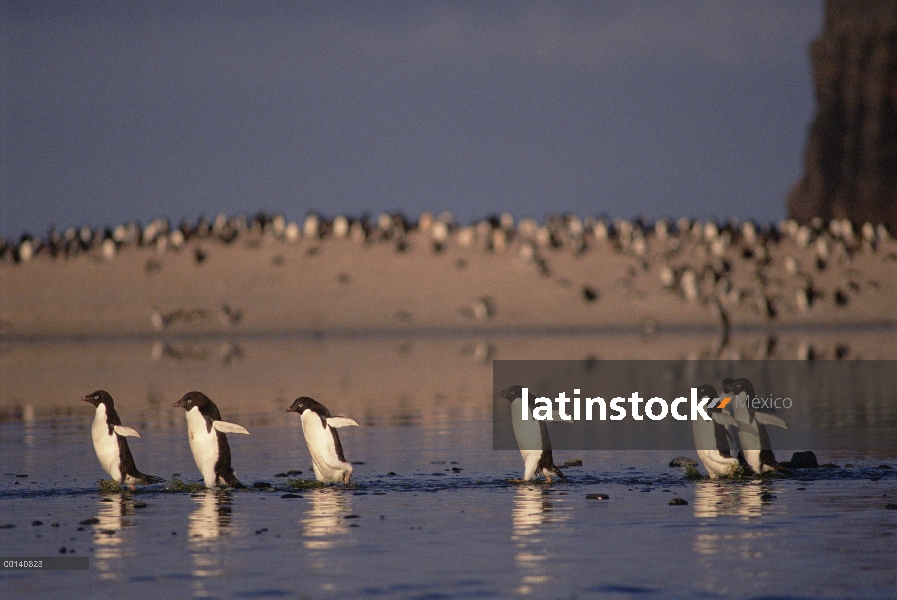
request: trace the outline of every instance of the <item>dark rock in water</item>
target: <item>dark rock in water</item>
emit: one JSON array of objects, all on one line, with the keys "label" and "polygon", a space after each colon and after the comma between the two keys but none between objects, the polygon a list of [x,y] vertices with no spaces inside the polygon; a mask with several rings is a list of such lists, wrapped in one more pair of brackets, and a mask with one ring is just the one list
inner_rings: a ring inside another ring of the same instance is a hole
[{"label": "dark rock in water", "polygon": [[885,505],[885,509],[892,510],[897,510],[897,503],[889,503]]},{"label": "dark rock in water", "polygon": [[397,473],[391,471],[387,473],[386,476],[397,476]]},{"label": "dark rock in water", "polygon": [[803,468],[815,468],[819,466],[815,454],[811,451],[806,451],[802,452],[794,452],[789,463],[790,468],[796,469]]},{"label": "dark rock in water", "polygon": [[367,464],[363,461],[352,461],[351,464],[354,465],[364,465]]},{"label": "dark rock in water", "polygon": [[303,498],[303,496],[299,494],[288,493],[282,495],[281,498],[291,499],[292,498]]},{"label": "dark rock in water", "polygon": [[257,489],[266,489],[271,487],[271,486],[268,482],[260,481],[252,484],[252,488]]},{"label": "dark rock in water", "polygon": [[885,470],[889,470],[893,468],[886,464],[881,464],[883,465],[879,465],[877,468]]},{"label": "dark rock in water", "polygon": [[1,526],[0,524],[0,529],[11,529],[15,528],[15,525],[13,524],[2,524]]},{"label": "dark rock in water", "polygon": [[32,526],[42,526],[43,524],[43,522],[39,520],[36,520],[32,522]]},{"label": "dark rock in water", "polygon": [[290,476],[300,475],[304,472],[300,470],[289,470],[288,472],[287,470],[287,475]]},{"label": "dark rock in water", "polygon": [[147,503],[143,502],[135,502],[134,505],[133,505],[135,509],[141,508],[145,508],[147,507]]},{"label": "dark rock in water", "polygon": [[680,498],[675,498],[669,501],[669,505],[674,506],[683,506],[688,505],[688,501],[684,499]]},{"label": "dark rock in water", "polygon": [[69,551],[68,550],[66,546],[62,546],[61,548],[60,546],[59,553],[61,554],[65,554]]},{"label": "dark rock in water", "polygon": [[669,462],[669,467],[676,467],[697,466],[697,461],[684,456],[680,456],[673,459]]},{"label": "dark rock in water", "polygon": [[278,473],[274,475],[277,479],[278,478],[288,477],[288,473]]},{"label": "dark rock in water", "polygon": [[28,474],[18,474],[14,476],[18,478],[27,478],[28,476]]},{"label": "dark rock in water", "polygon": [[565,468],[578,467],[582,466],[582,460],[580,459],[573,459],[565,462],[561,467],[561,468]]},{"label": "dark rock in water", "polygon": [[770,493],[766,492],[767,493],[762,493],[759,498],[763,501],[768,501],[773,499],[777,497],[776,496]]},{"label": "dark rock in water", "polygon": [[451,470],[452,472],[457,473],[461,472],[463,469],[457,467],[453,467]]},{"label": "dark rock in water", "polygon": [[897,224],[897,136],[894,91],[897,80],[894,65],[897,60],[897,1],[858,2],[847,0],[829,0],[825,5],[824,25],[820,36],[812,42],[810,50],[817,105],[805,152],[803,178],[792,190],[788,198],[788,214],[800,222],[808,222],[815,216],[827,221],[835,218],[848,218],[855,224],[864,222]]},{"label": "dark rock in water", "polygon": [[595,493],[591,494],[587,494],[586,499],[602,500],[607,500],[609,499],[609,495],[601,493]]},{"label": "dark rock in water", "polygon": [[347,519],[356,519],[360,518],[360,515],[354,514],[348,514],[350,515],[346,515],[342,518]]},{"label": "dark rock in water", "polygon": [[848,463],[843,467],[848,468],[854,468],[854,465],[850,463]]}]

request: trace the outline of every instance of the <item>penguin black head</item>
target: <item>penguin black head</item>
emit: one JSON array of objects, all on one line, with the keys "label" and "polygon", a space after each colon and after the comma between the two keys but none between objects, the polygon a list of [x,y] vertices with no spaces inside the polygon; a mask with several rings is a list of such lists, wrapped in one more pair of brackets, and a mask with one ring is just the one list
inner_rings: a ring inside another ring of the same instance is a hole
[{"label": "penguin black head", "polygon": [[740,378],[735,380],[731,383],[730,390],[733,394],[737,395],[742,392],[746,392],[748,396],[755,396],[754,388],[749,380],[745,378]]},{"label": "penguin black head", "polygon": [[509,387],[504,390],[496,395],[496,396],[504,398],[512,402],[518,398],[522,398],[523,394],[523,390],[522,386],[516,385]]},{"label": "penguin black head", "polygon": [[186,394],[178,401],[174,405],[174,407],[181,407],[188,411],[192,410],[194,408],[199,408],[200,412],[205,414],[209,408],[214,408],[215,406],[213,402],[206,396],[202,393],[197,391],[193,391]]},{"label": "penguin black head", "polygon": [[733,391],[732,386],[735,380],[731,378],[726,378],[722,380],[722,389],[724,393],[730,393]]},{"label": "penguin black head", "polygon": [[107,409],[114,407],[112,396],[104,390],[99,390],[85,396],[81,400],[89,403],[96,407],[98,407],[101,403],[105,405]]},{"label": "penguin black head", "polygon": [[308,397],[298,397],[287,410],[287,412],[295,412],[301,415],[307,410],[314,412],[323,417],[328,418],[331,416],[329,410],[320,403],[313,399]]},{"label": "penguin black head", "polygon": [[713,399],[718,397],[715,387],[709,384],[705,384],[697,387],[697,395],[699,399],[707,397]]}]

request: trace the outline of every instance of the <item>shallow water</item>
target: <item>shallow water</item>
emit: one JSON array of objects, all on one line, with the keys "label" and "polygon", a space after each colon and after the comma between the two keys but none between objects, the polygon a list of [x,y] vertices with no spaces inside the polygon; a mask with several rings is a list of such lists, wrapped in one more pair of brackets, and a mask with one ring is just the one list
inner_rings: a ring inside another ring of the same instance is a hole
[{"label": "shallow water", "polygon": [[[275,489],[222,492],[165,492],[162,485],[142,487],[135,493],[100,493],[96,481],[102,474],[92,453],[86,416],[31,424],[4,423],[0,432],[4,471],[0,478],[1,521],[16,527],[0,530],[0,553],[4,556],[58,556],[62,546],[70,556],[90,556],[90,571],[1,572],[1,584],[14,597],[35,595],[85,598],[161,594],[171,597],[363,597],[426,598],[510,597],[807,597],[893,597],[897,576],[897,511],[883,508],[897,499],[897,469],[879,469],[882,458],[839,456],[854,467],[810,470],[792,478],[733,482],[690,481],[666,465],[668,452],[582,453],[583,467],[566,469],[570,481],[543,485],[508,483],[521,472],[518,453],[489,450],[489,421],[458,421],[438,427],[377,424],[342,432],[348,459],[363,458],[350,488],[296,489],[275,473],[298,468],[311,477],[299,427],[291,424],[256,427],[249,438],[230,435],[235,467],[244,484],[268,481]],[[185,482],[199,480],[183,430],[150,429],[131,445],[140,468],[168,478],[176,471]],[[587,493],[608,493],[609,500],[587,500]],[[669,506],[672,497],[686,498],[688,506]],[[776,497],[762,501],[764,491]]]},{"label": "shallow water", "polygon": [[[3,418],[0,422],[0,526],[0,556],[24,556],[89,556],[90,571],[0,571],[2,596],[97,598],[158,596],[177,598],[465,598],[488,597],[577,598],[894,598],[897,587],[897,511],[884,508],[897,500],[897,455],[819,454],[820,462],[835,462],[840,467],[800,471],[790,477],[729,482],[691,481],[666,463],[678,452],[557,452],[557,463],[582,457],[584,466],[563,469],[570,480],[549,484],[515,484],[507,481],[523,473],[519,452],[491,450],[491,367],[475,353],[480,340],[348,342],[243,343],[240,357],[228,362],[210,351],[206,360],[155,355],[153,342],[16,347],[3,354]],[[225,418],[247,426],[251,436],[229,435],[235,470],[245,485],[268,481],[272,488],[225,492],[165,491],[165,485],[145,486],[132,493],[101,493],[96,481],[103,477],[89,438],[93,409],[76,398],[101,386],[113,391],[123,422],[142,431],[142,439],[129,439],[138,467],[147,473],[192,482],[200,480],[188,447],[184,415],[170,406],[188,388],[210,389]],[[297,416],[283,412],[291,399],[308,391],[339,413],[357,417],[363,426],[339,430],[348,460],[357,461],[351,488],[294,486],[278,474],[295,468],[311,479],[310,461]],[[511,357],[522,348],[568,348],[564,356],[577,358],[602,345],[599,340],[491,340],[493,355]],[[609,500],[588,500],[590,493],[608,493]],[[674,496],[689,501],[687,506],[669,506]]]}]

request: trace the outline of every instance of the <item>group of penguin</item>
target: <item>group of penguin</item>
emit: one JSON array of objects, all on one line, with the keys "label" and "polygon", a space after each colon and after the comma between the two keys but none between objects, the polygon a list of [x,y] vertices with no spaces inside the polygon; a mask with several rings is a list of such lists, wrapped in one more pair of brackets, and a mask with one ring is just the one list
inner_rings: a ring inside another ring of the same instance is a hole
[{"label": "group of penguin", "polygon": [[[239,488],[244,487],[235,476],[231,462],[230,449],[226,433],[250,434],[243,426],[222,420],[220,412],[214,402],[201,392],[193,391],[183,396],[173,407],[185,409],[190,449],[206,487],[226,486]],[[94,449],[102,467],[112,479],[133,489],[136,484],[152,484],[164,482],[162,478],[144,474],[137,469],[126,438],[130,436],[141,437],[137,431],[122,424],[110,394],[102,389],[81,398],[97,408],[91,430]],[[300,397],[286,410],[300,415],[304,435],[311,455],[314,473],[318,481],[333,483],[349,484],[354,467],[345,459],[336,428],[359,425],[349,417],[333,416],[324,405],[308,397]]]},{"label": "group of penguin", "polygon": [[[767,426],[788,427],[783,420],[772,414],[755,410],[749,402],[732,402],[733,414],[718,407],[705,409],[712,421],[693,420],[693,433],[697,454],[711,478],[729,477],[742,470],[760,474],[778,468],[770,443]],[[201,392],[191,391],[173,405],[186,411],[189,445],[206,487],[226,486],[243,487],[233,472],[227,433],[250,434],[244,427],[223,420],[215,403]],[[346,461],[336,428],[359,425],[351,418],[332,415],[324,405],[308,397],[300,397],[286,410],[300,415],[304,435],[312,460],[315,477],[320,482],[349,484],[354,467]],[[126,439],[130,436],[141,437],[135,429],[123,425],[109,393],[99,390],[81,398],[96,407],[92,436],[95,452],[103,469],[118,483],[128,485],[161,483],[164,479],[142,473],[137,469]],[[548,480],[565,477],[554,463],[550,439],[545,421],[513,419],[514,433],[524,461],[523,482],[541,476]],[[756,395],[750,380],[726,378],[722,382],[723,392],[737,398],[742,395],[751,398]],[[512,402],[512,415],[520,415],[523,388],[515,384],[496,395]],[[697,388],[699,398],[717,398],[716,389],[709,383]]]},{"label": "group of penguin", "polygon": [[[723,392],[739,401],[731,402],[732,414],[719,407],[705,409],[711,421],[700,419],[692,421],[693,433],[696,451],[710,478],[731,477],[740,472],[760,474],[777,470],[779,466],[772,450],[767,425],[787,429],[787,424],[773,413],[757,411],[745,398],[755,398],[755,389],[747,378],[734,379],[728,377],[722,381]],[[528,481],[542,475],[548,482],[553,477],[564,477],[553,461],[551,442],[545,421],[533,418],[525,420],[516,417],[521,413],[523,388],[515,384],[496,395],[512,402],[511,414],[515,437],[524,461],[524,480]],[[717,390],[711,384],[705,384],[697,388],[698,398],[718,398]]]}]

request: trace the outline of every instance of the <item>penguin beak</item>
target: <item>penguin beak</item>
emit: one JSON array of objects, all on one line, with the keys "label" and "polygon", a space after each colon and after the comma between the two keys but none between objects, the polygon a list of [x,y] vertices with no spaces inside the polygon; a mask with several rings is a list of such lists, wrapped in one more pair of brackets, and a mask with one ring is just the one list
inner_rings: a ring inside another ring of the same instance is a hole
[{"label": "penguin beak", "polygon": [[95,404],[91,396],[87,395],[89,396],[85,396],[80,399],[82,401],[87,402],[91,404]]},{"label": "penguin beak", "polygon": [[173,407],[177,408],[182,406],[181,401],[182,403],[182,400],[178,400],[178,401],[174,403]]}]

